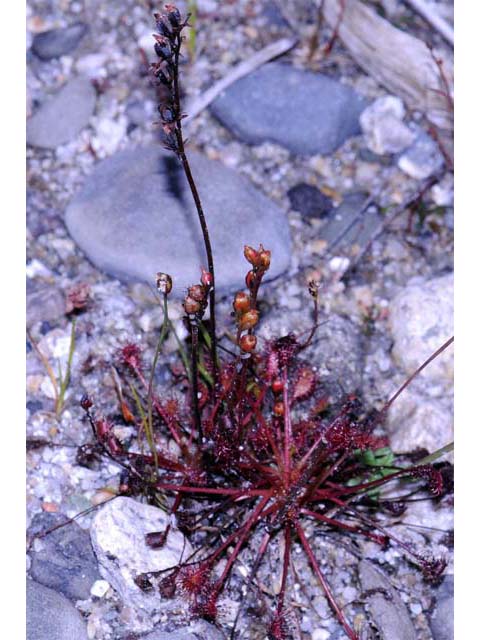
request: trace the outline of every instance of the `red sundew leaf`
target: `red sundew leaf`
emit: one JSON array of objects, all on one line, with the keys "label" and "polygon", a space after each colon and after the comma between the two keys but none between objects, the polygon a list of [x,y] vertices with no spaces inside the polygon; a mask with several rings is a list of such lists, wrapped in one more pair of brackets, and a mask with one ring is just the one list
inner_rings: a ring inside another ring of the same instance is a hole
[{"label": "red sundew leaf", "polygon": [[292,400],[295,401],[303,400],[309,397],[313,393],[316,383],[316,379],[314,371],[307,367],[303,367],[298,371],[296,380],[293,387],[293,391]]}]

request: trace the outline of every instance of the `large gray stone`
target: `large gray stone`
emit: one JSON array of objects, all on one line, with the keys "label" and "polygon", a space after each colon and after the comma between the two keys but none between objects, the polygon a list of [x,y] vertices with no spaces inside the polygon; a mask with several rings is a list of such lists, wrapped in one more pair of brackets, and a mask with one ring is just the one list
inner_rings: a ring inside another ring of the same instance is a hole
[{"label": "large gray stone", "polygon": [[[173,278],[174,284],[173,295],[182,296],[186,287],[199,281],[201,265],[207,267],[200,226],[189,189],[177,159],[156,145],[121,152],[100,163],[66,210],[66,224],[74,240],[97,267],[125,281],[143,281],[154,283],[156,271],[168,272]],[[244,286],[244,277],[249,267],[242,254],[245,243],[255,246],[262,242],[273,253],[269,277],[276,277],[287,268],[290,260],[290,237],[287,219],[283,211],[252,186],[248,180],[220,164],[193,152],[189,156],[207,220],[215,259],[217,289],[228,290]]]},{"label": "large gray stone", "polygon": [[[394,344],[392,354],[399,365],[407,374],[411,374],[453,335],[453,293],[454,277],[453,273],[427,281],[408,285],[391,301],[389,318]],[[439,386],[439,395],[452,394],[454,355],[453,344],[420,373],[419,378],[427,384]]]},{"label": "large gray stone", "polygon": [[162,608],[162,599],[156,590],[143,591],[135,580],[141,573],[162,571],[177,566],[182,559],[187,560],[193,551],[191,545],[178,530],[172,527],[163,548],[151,549],[145,542],[145,534],[165,531],[170,521],[169,516],[159,508],[141,503],[126,497],[119,497],[104,505],[96,514],[91,527],[91,539],[100,567],[101,574],[118,593],[124,606],[129,607],[133,611],[132,624],[136,630],[149,631],[155,624],[154,614]]},{"label": "large gray stone", "polygon": [[300,70],[285,64],[274,62],[264,66],[233,84],[211,104],[211,111],[233,134],[250,144],[259,144],[266,141],[275,142],[300,155],[333,153],[347,138],[360,133],[359,116],[367,103],[349,87],[329,77],[316,73]]},{"label": "large gray stone", "polygon": [[368,561],[362,560],[359,566],[359,574],[361,586],[365,594],[370,612],[383,640],[416,640],[416,633],[406,607],[399,595],[387,578]]},{"label": "large gray stone", "polygon": [[436,606],[431,618],[430,623],[432,634],[434,640],[453,640],[454,636],[454,579],[453,575],[447,575],[437,590],[436,597]]},{"label": "large gray stone", "polygon": [[96,96],[95,89],[87,78],[80,76],[71,80],[65,85],[52,97],[45,101],[27,122],[26,139],[28,144],[39,147],[53,149],[74,139],[87,124],[95,108]]},{"label": "large gray stone", "polygon": [[76,22],[64,28],[52,29],[35,35],[33,39],[31,49],[37,56],[43,60],[48,60],[62,56],[67,54],[74,50],[88,31],[89,27],[84,23],[80,22]]},{"label": "large gray stone", "polygon": [[87,640],[86,624],[79,613],[66,597],[32,580],[27,580],[26,611],[26,640]]},{"label": "large gray stone", "polygon": [[143,640],[222,640],[226,637],[221,631],[211,624],[203,620],[195,620],[191,622],[189,627],[178,628],[173,631],[167,632],[168,631],[155,630],[144,637]]},{"label": "large gray stone", "polygon": [[[82,529],[74,521],[57,529],[40,539],[40,549],[31,553],[31,575],[36,581],[61,593],[72,600],[83,600],[90,597],[90,590],[93,583],[101,577],[99,573],[97,564],[88,533]],[[46,531],[68,519],[60,514],[41,513],[35,516],[30,527],[30,533],[38,533]]]}]

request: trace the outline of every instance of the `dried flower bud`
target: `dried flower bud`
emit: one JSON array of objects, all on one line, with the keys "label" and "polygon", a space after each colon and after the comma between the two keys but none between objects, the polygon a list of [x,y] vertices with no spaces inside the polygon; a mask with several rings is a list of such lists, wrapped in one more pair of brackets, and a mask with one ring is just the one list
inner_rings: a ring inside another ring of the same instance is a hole
[{"label": "dried flower bud", "polygon": [[284,404],[282,401],[278,401],[274,404],[273,409],[273,413],[277,416],[279,417],[284,415],[285,407],[284,409]]},{"label": "dried flower bud", "polygon": [[154,49],[157,56],[163,60],[170,61],[172,57],[172,52],[170,44],[167,38],[161,35],[153,34],[155,40]]},{"label": "dried flower bud", "polygon": [[183,304],[185,311],[188,315],[195,315],[200,312],[201,308],[201,304],[197,301],[195,300],[191,297],[187,295],[185,299]]},{"label": "dried flower bud", "polygon": [[202,269],[201,282],[204,287],[209,288],[213,286],[214,282],[212,273],[211,273],[207,271],[202,267]]},{"label": "dried flower bud", "polygon": [[159,292],[167,296],[171,291],[173,285],[171,276],[168,274],[160,272],[157,272],[156,277],[156,285]]},{"label": "dried flower bud", "polygon": [[175,5],[171,4],[166,4],[164,8],[166,12],[168,18],[170,22],[173,27],[179,27],[181,22],[181,16],[180,12]]},{"label": "dried flower bud", "polygon": [[257,342],[257,338],[252,334],[246,334],[240,337],[239,344],[240,348],[245,352],[248,353],[252,352],[256,347]]},{"label": "dried flower bud", "polygon": [[261,264],[259,262],[260,258],[259,253],[251,247],[245,244],[244,249],[244,255],[246,259],[252,266],[257,267]]},{"label": "dried flower bud", "polygon": [[256,326],[258,322],[259,318],[259,312],[255,309],[251,309],[240,317],[238,325],[240,330],[242,331],[250,329]]},{"label": "dried flower bud", "polygon": [[256,281],[256,275],[254,271],[250,270],[246,275],[245,281],[246,283],[247,288],[251,290],[254,288]]},{"label": "dried flower bud", "polygon": [[82,311],[87,307],[90,297],[90,285],[87,283],[79,283],[70,288],[67,293],[66,302],[66,309],[65,311],[67,315],[75,311]]},{"label": "dried flower bud", "polygon": [[244,292],[241,291],[236,293],[234,300],[233,305],[234,310],[239,314],[243,314],[249,311],[251,302],[250,300],[250,296]]},{"label": "dried flower bud", "polygon": [[308,288],[309,294],[315,299],[319,298],[318,297],[318,287],[319,289],[318,283],[317,283],[313,280],[311,280],[308,284]]},{"label": "dried flower bud", "polygon": [[155,13],[154,17],[156,21],[156,27],[158,32],[163,36],[170,38],[172,35],[172,29],[166,15]]},{"label": "dried flower bud", "polygon": [[205,290],[203,286],[199,284],[197,284],[188,288],[188,296],[194,300],[198,302],[204,302],[205,298]]}]

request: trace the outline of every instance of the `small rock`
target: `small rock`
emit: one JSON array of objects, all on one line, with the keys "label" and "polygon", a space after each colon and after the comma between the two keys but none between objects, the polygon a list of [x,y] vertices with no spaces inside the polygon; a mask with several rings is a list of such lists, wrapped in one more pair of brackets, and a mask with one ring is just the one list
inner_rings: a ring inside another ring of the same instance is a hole
[{"label": "small rock", "polygon": [[[453,273],[419,284],[409,285],[393,299],[390,305],[390,325],[394,342],[392,354],[400,367],[409,375],[413,372],[446,341],[453,335]],[[451,388],[453,377],[453,344],[432,362],[417,378],[431,385],[442,385],[441,395]]]},{"label": "small rock", "polygon": [[92,586],[90,590],[90,594],[95,597],[102,598],[108,591],[110,587],[109,583],[104,580],[97,580]]},{"label": "small rock", "polygon": [[67,598],[53,590],[46,587],[32,580],[27,580],[26,611],[26,640],[88,640],[86,625],[81,616]]},{"label": "small rock", "polygon": [[431,195],[434,202],[437,206],[444,207],[449,207],[453,205],[454,199],[454,188],[453,173],[446,173],[440,182],[434,185],[431,190]]},{"label": "small rock", "polygon": [[34,146],[53,149],[74,139],[87,124],[95,109],[96,95],[95,90],[88,79],[80,76],[71,80],[56,93],[53,97],[45,101],[27,122],[27,143]]},{"label": "small rock", "polygon": [[[100,578],[96,559],[94,555],[88,533],[81,529],[74,521],[41,538],[42,546],[41,550],[32,553],[31,574],[36,581],[61,593],[72,600],[87,599],[90,595],[90,590],[95,581]],[[45,531],[67,520],[66,516],[56,513],[42,513],[35,516],[28,531],[31,535]]]},{"label": "small rock", "polygon": [[38,322],[47,321],[53,321],[63,316],[65,312],[65,298],[61,291],[51,286],[47,286],[27,293],[26,304],[26,314],[27,326],[30,327]]},{"label": "small rock", "polygon": [[440,169],[444,162],[443,158],[437,144],[429,135],[421,131],[412,146],[403,153],[398,160],[398,166],[403,172],[414,179],[421,180],[428,178]]},{"label": "small rock", "polygon": [[368,561],[362,560],[359,566],[359,576],[362,589],[366,592],[377,590],[366,597],[370,612],[375,623],[380,632],[382,638],[400,640],[415,640],[417,636],[406,607],[399,595],[387,578]]},{"label": "small rock", "polygon": [[[156,146],[151,146],[118,153],[99,164],[87,181],[82,191],[76,195],[66,211],[66,223],[71,235],[96,266],[123,280],[153,282],[157,271],[169,273],[173,279],[173,296],[183,296],[186,287],[199,280],[201,265],[207,266],[199,223],[187,183],[175,157]],[[288,266],[290,258],[290,240],[287,220],[284,212],[252,186],[248,180],[217,162],[191,152],[189,157],[208,223],[215,261],[217,289],[227,291],[243,287],[247,264],[243,255],[244,244],[257,245],[262,242],[272,252],[272,263],[268,275],[272,278],[282,273]]]},{"label": "small rock", "polygon": [[433,640],[453,640],[454,636],[454,579],[453,575],[447,575],[440,586],[436,589],[436,606],[430,621],[430,627],[432,632]]},{"label": "small rock", "polygon": [[352,251],[356,258],[366,249],[370,241],[381,226],[383,221],[375,206],[371,205],[365,209],[364,208],[368,195],[364,193],[353,193],[347,195],[337,209],[331,212],[329,221],[319,232],[320,237],[328,243],[329,251],[335,247],[336,251]]},{"label": "small rock", "polygon": [[151,614],[158,612],[162,604],[161,599],[156,591],[144,593],[135,582],[135,578],[140,574],[151,571],[158,571],[176,566],[182,558],[187,559],[192,552],[191,546],[178,530],[172,529],[169,534],[165,545],[159,549],[152,549],[145,543],[145,534],[165,530],[169,522],[169,518],[165,512],[158,508],[140,503],[130,498],[120,497],[104,505],[97,513],[92,523],[91,534],[92,543],[100,565],[100,571],[105,580],[118,592],[124,605],[138,611],[136,630],[150,630],[153,625]]},{"label": "small rock", "polygon": [[90,54],[87,54],[78,59],[75,65],[75,68],[78,73],[92,79],[106,76],[106,71],[105,67],[107,63],[108,59],[107,55],[104,53],[94,53]]},{"label": "small rock", "polygon": [[300,213],[307,218],[322,218],[326,217],[333,207],[332,201],[314,186],[304,183],[299,183],[290,189],[287,193],[292,208]]},{"label": "small rock", "polygon": [[334,151],[350,137],[360,133],[359,116],[367,103],[350,88],[329,77],[308,71],[299,70],[289,65],[275,62],[266,65],[234,83],[212,103],[211,111],[232,133],[249,144],[260,144],[266,141],[275,142],[300,155],[329,154]]},{"label": "small rock", "polygon": [[68,54],[76,48],[90,28],[85,23],[77,22],[65,28],[53,29],[35,35],[32,42],[32,50],[37,56],[43,60],[48,60]]},{"label": "small rock", "polygon": [[401,152],[412,144],[416,136],[402,121],[405,115],[405,110],[402,102],[398,97],[392,96],[385,96],[377,99],[363,111],[360,117],[360,122],[366,141],[367,147],[373,152],[377,154],[382,155]]},{"label": "small rock", "polygon": [[137,126],[144,127],[151,126],[151,124],[155,118],[154,107],[153,101],[149,100],[133,100],[127,104],[125,112],[129,122]]}]

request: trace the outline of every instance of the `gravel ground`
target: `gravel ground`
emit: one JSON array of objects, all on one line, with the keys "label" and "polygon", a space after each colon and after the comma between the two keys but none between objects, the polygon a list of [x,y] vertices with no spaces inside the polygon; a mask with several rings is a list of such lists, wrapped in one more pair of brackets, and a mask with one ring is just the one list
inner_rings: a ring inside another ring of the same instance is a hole
[{"label": "gravel ground", "polygon": [[[29,338],[27,345],[27,516],[29,525],[37,513],[60,513],[70,517],[108,498],[119,484],[119,466],[105,460],[92,469],[77,465],[77,447],[91,438],[77,401],[85,391],[93,396],[98,409],[110,414],[116,402],[110,369],[119,347],[129,340],[143,344],[147,362],[151,358],[162,316],[147,287],[140,283],[123,283],[97,270],[74,243],[64,225],[64,210],[100,160],[131,146],[156,142],[154,96],[139,50],[153,30],[149,1],[79,0],[29,1],[27,5],[27,43],[29,47],[38,33],[82,22],[88,29],[76,28],[60,46],[74,47],[59,57],[44,59],[28,48],[27,114],[33,117],[45,100],[78,74],[88,76],[96,91],[95,109],[69,141],[51,148],[29,145],[27,151],[27,319],[30,335],[56,371],[59,362],[65,372],[70,345],[71,317],[66,315],[66,299],[71,288],[85,282],[90,286],[90,303],[78,317],[70,381],[61,415],[55,415],[53,386]],[[306,284],[312,279],[321,281],[321,308],[327,344],[339,318],[348,319],[355,352],[343,351],[356,362],[353,373],[341,370],[342,381],[351,379],[369,402],[379,407],[410,373],[391,352],[395,339],[388,313],[395,297],[411,287],[444,277],[453,271],[453,240],[452,175],[444,167],[438,171],[440,183],[426,190],[420,210],[411,213],[401,206],[420,191],[424,181],[408,176],[398,165],[398,154],[377,155],[367,147],[365,135],[355,135],[330,155],[299,156],[270,141],[254,146],[244,144],[205,110],[187,126],[190,148],[235,170],[286,213],[292,239],[290,270],[263,288],[265,333],[308,327],[310,300]],[[195,60],[186,55],[182,73],[187,103],[255,51],[292,31],[272,2],[200,0]],[[372,617],[363,604],[355,554],[360,552],[382,566],[406,606],[418,640],[433,638],[428,620],[435,606],[435,593],[396,549],[381,553],[366,543],[359,549],[342,548],[336,539],[316,538],[315,546],[347,615],[365,639],[375,637],[370,624]],[[281,59],[297,68],[323,73],[353,87],[367,102],[386,95],[386,91],[361,70],[337,41],[328,59],[308,55],[308,37],[313,26],[298,19],[299,45]],[[291,589],[297,638],[344,638],[300,554],[294,556],[298,580]],[[425,529],[399,523],[397,528],[405,538],[449,557],[447,573],[453,573],[453,560],[444,533],[452,528],[452,505],[445,501],[432,507],[420,502],[402,518],[407,523],[421,523]],[[103,595],[75,601],[87,624],[88,637],[107,640],[128,637],[117,594],[111,588]],[[371,194],[370,217],[366,220],[362,238],[343,236],[331,224],[352,194]],[[301,183],[313,187],[329,200],[331,211],[316,215],[300,195],[291,206],[290,190]],[[451,396],[451,378],[440,381],[428,378],[415,388],[417,402],[440,402],[439,394]],[[401,5],[390,19],[442,47],[424,23]],[[159,624],[168,630],[174,613],[179,624],[188,622],[188,613],[178,604],[179,610],[168,609]],[[219,301],[218,315],[221,333],[231,326],[229,299]],[[228,623],[236,593],[244,575],[233,576],[223,622]],[[252,616],[242,638],[265,638],[265,629]],[[181,304],[173,300],[169,313],[182,333]],[[412,129],[425,126],[421,113],[406,114],[405,122]],[[274,550],[259,580],[274,574],[276,562]],[[78,519],[79,527],[88,532],[94,513]],[[321,360],[325,350],[320,341],[311,356]],[[168,359],[175,358],[175,343],[167,342]],[[382,223],[398,210],[399,214],[377,234]],[[117,423],[119,436],[128,437],[128,428]],[[245,567],[252,561],[247,549],[241,558]],[[160,367],[159,382],[167,381],[167,369]],[[333,380],[336,373],[326,369],[325,375]]]}]

